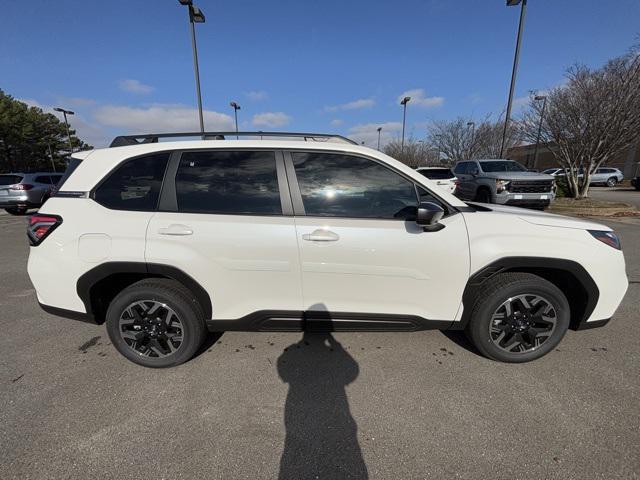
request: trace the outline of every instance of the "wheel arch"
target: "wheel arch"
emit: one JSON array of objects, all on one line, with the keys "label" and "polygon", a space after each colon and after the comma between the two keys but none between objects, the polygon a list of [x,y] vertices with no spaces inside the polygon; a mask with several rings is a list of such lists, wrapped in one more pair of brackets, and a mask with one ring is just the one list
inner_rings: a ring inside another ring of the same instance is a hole
[{"label": "wheel arch", "polygon": [[92,318],[94,322],[99,324],[104,322],[107,309],[110,303],[120,291],[136,282],[148,278],[165,278],[176,281],[192,292],[202,309],[206,319],[212,318],[212,305],[210,297],[206,290],[193,278],[181,270],[168,265],[138,262],[108,262],[99,265],[86,272],[78,279],[76,288],[77,292],[85,307],[87,314]]},{"label": "wheel arch", "polygon": [[476,272],[469,278],[463,294],[463,303],[464,309],[462,318],[458,328],[464,328],[468,324],[470,315],[477,290],[487,279],[504,272],[515,272],[532,273],[552,283],[561,290],[569,302],[571,319],[570,328],[577,329],[587,320],[595,308],[599,297],[599,289],[592,278],[582,265],[574,261],[564,259],[541,257],[506,257],[497,260],[487,265]]}]

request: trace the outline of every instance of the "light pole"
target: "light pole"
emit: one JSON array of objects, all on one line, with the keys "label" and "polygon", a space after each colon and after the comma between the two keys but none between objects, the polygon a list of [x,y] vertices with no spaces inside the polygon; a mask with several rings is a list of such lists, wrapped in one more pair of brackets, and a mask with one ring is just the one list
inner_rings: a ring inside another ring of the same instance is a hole
[{"label": "light pole", "polygon": [[475,140],[475,122],[471,121],[472,122],[467,122],[467,127],[471,127],[471,143],[469,147],[468,156],[471,157],[472,155],[472,151],[474,146]]},{"label": "light pole", "polygon": [[59,107],[55,107],[54,110],[55,111],[63,113],[65,123],[66,127],[69,145],[70,151],[70,153],[73,153],[73,148],[71,138],[69,125],[67,117],[67,115],[74,115],[74,112],[69,110],[65,110],[65,109]]},{"label": "light pole", "polygon": [[506,0],[506,6],[516,6],[521,3],[521,8],[514,59],[508,100],[502,139],[500,153],[500,158],[504,157],[503,156],[507,132],[510,119],[514,91],[517,73],[522,35],[526,10],[527,0]]},{"label": "light pole", "polygon": [[404,106],[403,113],[402,135],[401,149],[401,153],[403,153],[404,147],[405,132],[406,114],[407,104],[411,99],[411,97],[407,96],[406,96],[401,100],[400,104]]},{"label": "light pole", "polygon": [[377,146],[377,148],[380,152],[380,147],[381,133],[382,127],[378,127],[377,129],[378,135]]},{"label": "light pole", "polygon": [[442,135],[440,134],[436,134],[435,137],[437,141],[438,159],[438,163],[440,163],[441,159],[441,141]]},{"label": "light pole", "polygon": [[197,50],[195,30],[195,23],[205,23],[205,17],[202,11],[197,7],[192,4],[192,0],[179,0],[180,4],[188,6],[193,55],[197,97],[198,105],[200,129],[202,135],[202,139],[204,139],[204,126],[202,105],[200,83]]},{"label": "light pole", "polygon": [[537,158],[539,143],[541,135],[541,132],[546,105],[547,100],[547,96],[535,96],[534,99],[536,101],[543,101],[542,109],[541,112],[539,125],[534,152],[534,157],[533,168],[535,169],[537,166]]},{"label": "light pole", "polygon": [[[241,109],[240,105],[239,105],[235,102],[230,102],[230,106],[234,109],[235,123],[235,127],[236,133],[238,133],[238,116],[237,111]],[[239,139],[238,134],[235,138]]]}]

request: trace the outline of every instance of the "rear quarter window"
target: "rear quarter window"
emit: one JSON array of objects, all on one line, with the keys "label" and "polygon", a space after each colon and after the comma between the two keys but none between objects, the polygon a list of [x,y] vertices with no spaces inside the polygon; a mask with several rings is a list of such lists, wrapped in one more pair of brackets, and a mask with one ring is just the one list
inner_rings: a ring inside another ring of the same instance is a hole
[{"label": "rear quarter window", "polygon": [[19,183],[22,181],[23,177],[18,175],[0,175],[0,186],[3,185],[11,185]]}]

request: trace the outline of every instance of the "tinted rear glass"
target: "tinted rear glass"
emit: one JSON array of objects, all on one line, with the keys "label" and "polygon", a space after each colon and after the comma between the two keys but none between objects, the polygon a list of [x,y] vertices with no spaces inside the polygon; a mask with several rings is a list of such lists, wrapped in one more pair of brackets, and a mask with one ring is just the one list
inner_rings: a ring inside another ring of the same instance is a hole
[{"label": "tinted rear glass", "polygon": [[119,166],[95,191],[94,198],[97,202],[110,209],[136,211],[154,211],[156,207],[164,174],[170,153],[165,152],[135,158],[127,161]]},{"label": "tinted rear glass", "polygon": [[187,152],[182,154],[175,182],[178,208],[182,212],[221,214],[266,215],[275,215],[282,214],[282,210],[278,182],[275,153],[268,151],[207,151],[203,152]]},{"label": "tinted rear glass", "polygon": [[21,182],[23,178],[22,176],[14,175],[0,175],[0,185],[11,185],[16,184]]},{"label": "tinted rear glass", "polygon": [[418,172],[427,178],[436,180],[445,179],[450,179],[454,177],[454,176],[450,169],[444,168],[440,169],[417,170]]}]

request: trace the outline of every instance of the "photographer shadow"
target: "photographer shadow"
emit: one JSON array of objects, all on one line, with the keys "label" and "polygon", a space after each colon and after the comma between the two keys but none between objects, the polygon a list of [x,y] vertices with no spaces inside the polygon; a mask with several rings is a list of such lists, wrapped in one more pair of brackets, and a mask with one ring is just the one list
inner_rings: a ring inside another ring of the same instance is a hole
[{"label": "photographer shadow", "polygon": [[330,333],[305,332],[301,340],[287,347],[277,361],[278,373],[282,380],[289,384],[284,416],[286,435],[280,466],[279,479],[368,479],[368,474],[357,437],[357,425],[351,414],[345,387],[356,379],[359,373],[359,365]]}]

